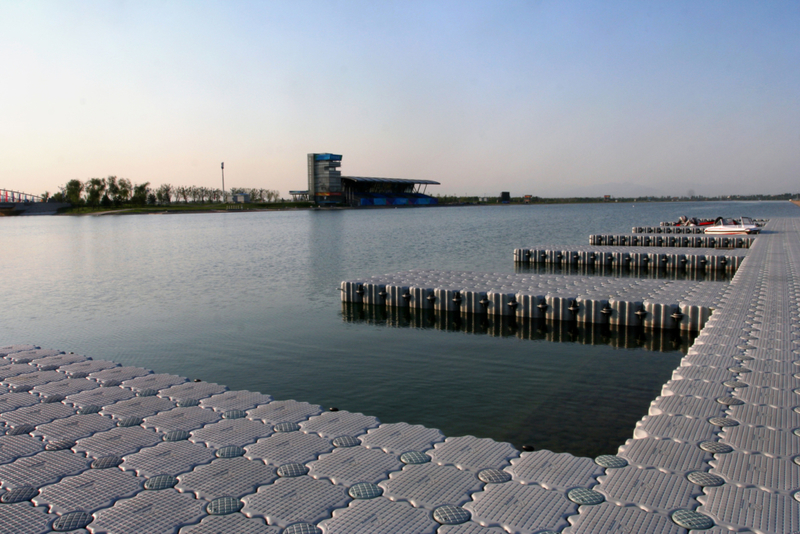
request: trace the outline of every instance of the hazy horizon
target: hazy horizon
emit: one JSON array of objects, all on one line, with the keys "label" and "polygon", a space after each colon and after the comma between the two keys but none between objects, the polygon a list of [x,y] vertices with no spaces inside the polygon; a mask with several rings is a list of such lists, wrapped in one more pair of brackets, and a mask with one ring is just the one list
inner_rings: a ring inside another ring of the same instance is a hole
[{"label": "hazy horizon", "polygon": [[341,174],[435,180],[443,185],[427,188],[432,194],[494,196],[505,190],[516,196],[599,196],[780,194],[797,192],[800,166],[800,2],[380,2],[353,1],[331,2],[28,2],[8,0],[0,5],[3,120],[0,124],[2,187],[34,194],[54,191],[69,180],[114,175],[142,183],[220,187],[220,162],[225,161],[225,187],[277,189],[285,198],[289,190],[306,189],[306,153],[331,152],[343,155]]}]

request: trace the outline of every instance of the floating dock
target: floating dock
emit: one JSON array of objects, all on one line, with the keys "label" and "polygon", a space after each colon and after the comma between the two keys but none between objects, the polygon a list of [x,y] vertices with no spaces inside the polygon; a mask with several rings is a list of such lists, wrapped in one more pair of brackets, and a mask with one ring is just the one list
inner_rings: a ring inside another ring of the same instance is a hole
[{"label": "floating dock", "polygon": [[535,248],[518,248],[513,251],[514,262],[520,264],[536,264],[543,263],[561,265],[612,267],[620,267],[634,270],[645,267],[655,270],[666,270],[684,272],[697,272],[720,271],[735,272],[746,256],[748,250],[741,248],[737,249],[679,248],[636,246],[607,246],[585,245],[569,247],[543,246]]},{"label": "floating dock", "polygon": [[690,281],[558,275],[483,273],[456,271],[414,270],[405,272],[341,282],[343,302],[456,312],[465,314],[510,315],[522,319],[537,319],[669,329],[700,330],[720,302],[728,284]]},{"label": "floating dock", "polygon": [[705,283],[725,287],[697,340],[618,454],[585,459],[544,450],[520,452],[508,444],[469,436],[445,438],[438,430],[405,424],[381,424],[376,418],[356,413],[325,411],[319,406],[293,401],[278,401],[258,392],[228,391],[223,385],[189,382],[185,378],[30,346],[0,348],[0,417],[5,435],[0,436],[0,530],[17,533],[76,532],[209,534],[223,532],[285,534],[327,533],[527,534],[629,532],[660,534],[750,532],[784,534],[800,530],[800,218],[770,221],[769,234],[758,237],[730,284]]},{"label": "floating dock", "polygon": [[681,247],[729,249],[750,248],[757,238],[737,235],[726,236],[714,235],[662,235],[640,234],[594,234],[589,236],[589,245],[649,247]]}]

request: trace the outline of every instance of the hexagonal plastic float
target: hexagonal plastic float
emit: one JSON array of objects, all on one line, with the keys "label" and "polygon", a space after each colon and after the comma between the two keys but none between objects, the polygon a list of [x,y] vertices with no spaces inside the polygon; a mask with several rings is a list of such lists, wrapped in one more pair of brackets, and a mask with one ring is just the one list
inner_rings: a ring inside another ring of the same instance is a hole
[{"label": "hexagonal plastic float", "polygon": [[150,374],[123,381],[121,386],[135,390],[151,389],[160,390],[188,382],[186,378],[177,375],[167,374]]},{"label": "hexagonal plastic float", "polygon": [[277,477],[275,469],[258,461],[254,461],[241,457],[233,458],[219,458],[214,460],[209,464],[198,466],[192,471],[178,476],[179,483],[174,487],[183,492],[192,492],[199,498],[210,500],[224,496],[232,496],[238,498],[254,492],[259,486],[272,483]]},{"label": "hexagonal plastic float", "polygon": [[5,422],[7,426],[14,427],[24,425],[32,425],[34,426],[48,423],[55,420],[65,418],[73,415],[77,412],[73,408],[60,403],[40,403],[35,405],[20,408],[0,414],[0,422]]},{"label": "hexagonal plastic float", "polygon": [[209,424],[200,429],[192,431],[190,440],[196,442],[203,442],[212,447],[218,448],[223,446],[232,445],[244,446],[253,443],[258,440],[272,435],[272,427],[261,422],[248,419],[224,419],[218,422]]},{"label": "hexagonal plastic float", "polygon": [[464,436],[455,438],[448,438],[442,443],[437,443],[432,451],[428,451],[432,461],[440,465],[454,465],[460,469],[468,470],[476,472],[486,468],[492,468],[501,469],[507,466],[512,458],[516,458],[520,453],[508,443],[502,443],[486,438],[479,439],[473,436]]},{"label": "hexagonal plastic float", "polygon": [[60,395],[64,397],[100,387],[96,382],[81,378],[65,378],[65,379],[40,385],[33,388],[32,393],[45,398],[55,395]]},{"label": "hexagonal plastic float", "polygon": [[0,523],[4,532],[12,533],[43,534],[52,532],[50,524],[54,517],[50,516],[41,508],[35,508],[28,502],[13,504],[0,504]]},{"label": "hexagonal plastic float", "polygon": [[736,451],[729,454],[718,456],[710,462],[713,467],[711,473],[719,475],[736,485],[752,485],[765,489],[776,491],[790,491],[800,487],[800,467],[790,459],[772,458],[758,454],[746,454]]},{"label": "hexagonal plastic float", "polygon": [[88,469],[90,461],[84,457],[69,450],[45,451],[31,456],[20,458],[14,462],[0,466],[0,481],[4,489],[11,489],[22,486],[32,486],[38,488],[45,485],[54,483],[66,476],[77,474]]},{"label": "hexagonal plastic float", "polygon": [[177,430],[191,431],[199,429],[205,425],[211,423],[215,423],[221,419],[221,414],[208,409],[204,409],[199,407],[189,407],[185,408],[177,408],[144,418],[143,426],[156,429],[161,432],[167,432]]},{"label": "hexagonal plastic float", "polygon": [[547,450],[532,452],[523,452],[519,458],[511,460],[511,466],[504,469],[513,476],[514,480],[527,484],[538,484],[547,489],[555,489],[566,490],[573,487],[594,485],[596,477],[604,473],[605,469],[598,465],[591,458],[578,458],[566,453],[557,454]]},{"label": "hexagonal plastic float", "polygon": [[725,368],[721,368],[698,366],[682,366],[673,371],[673,379],[681,378],[691,380],[702,380],[719,383],[732,378],[736,375]]},{"label": "hexagonal plastic float", "polygon": [[711,454],[691,443],[678,442],[667,439],[644,438],[640,439],[628,440],[620,449],[619,456],[625,458],[632,464],[643,467],[655,467],[677,473],[682,474],[692,470],[700,469],[712,458]]},{"label": "hexagonal plastic float", "polygon": [[18,393],[8,393],[0,394],[0,414],[2,414],[15,410],[19,408],[32,406],[40,403],[41,399],[35,395],[27,392],[22,392]]},{"label": "hexagonal plastic float", "polygon": [[698,498],[702,505],[697,510],[711,517],[716,523],[729,526],[738,530],[743,527],[758,532],[795,532],[800,531],[800,508],[795,500],[790,496],[783,494],[768,493],[756,488],[743,488],[730,485],[706,488],[705,495]]},{"label": "hexagonal plastic float", "polygon": [[572,526],[562,531],[566,534],[593,534],[605,532],[621,532],[659,534],[682,534],[686,531],[674,523],[667,514],[651,513],[632,506],[622,507],[607,503],[603,503],[598,505],[581,507],[580,513],[567,518]]},{"label": "hexagonal plastic float", "polygon": [[245,457],[251,459],[259,459],[271,465],[278,466],[283,464],[296,462],[303,463],[317,459],[321,454],[332,451],[333,447],[331,442],[314,434],[308,434],[297,432],[278,433],[245,447],[246,452]]},{"label": "hexagonal plastic float", "polygon": [[0,436],[0,464],[4,464],[15,461],[18,458],[33,455],[44,450],[44,445],[43,441],[28,434],[13,436]]},{"label": "hexagonal plastic float", "polygon": [[37,371],[33,373],[26,373],[4,379],[3,382],[11,387],[23,385],[34,387],[67,378],[64,374],[56,371]]},{"label": "hexagonal plastic float", "polygon": [[143,418],[174,409],[176,406],[175,402],[155,396],[150,396],[146,397],[135,397],[128,400],[124,400],[105,407],[101,413],[120,419],[126,417],[138,417]]},{"label": "hexagonal plastic float", "polygon": [[178,441],[176,442],[163,442],[153,447],[147,448],[125,457],[125,461],[119,467],[124,470],[135,470],[138,476],[150,477],[161,474],[177,475],[191,470],[197,466],[211,462],[215,457],[213,450],[187,441]]},{"label": "hexagonal plastic float", "polygon": [[706,399],[687,396],[672,395],[667,397],[659,397],[652,402],[648,414],[653,415],[667,414],[670,415],[683,415],[693,417],[706,417],[723,416],[725,407],[716,402],[712,399]]},{"label": "hexagonal plastic float", "polygon": [[121,382],[153,373],[151,370],[137,367],[114,367],[107,369],[93,372],[89,374],[89,378],[101,382],[112,380],[115,380]]},{"label": "hexagonal plastic float", "polygon": [[718,429],[703,419],[697,419],[684,416],[657,415],[655,416],[646,416],[635,425],[634,438],[638,439],[647,437],[660,438],[667,438],[692,443],[697,443],[703,441],[715,439],[715,433]]},{"label": "hexagonal plastic float", "polygon": [[31,351],[36,350],[40,350],[40,347],[32,344],[13,344],[11,345],[6,345],[0,348],[0,357],[4,357],[20,352]]},{"label": "hexagonal plastic float", "polygon": [[748,387],[737,392],[736,396],[746,402],[753,404],[760,404],[778,406],[789,408],[795,406],[798,401],[798,396],[789,389],[782,389],[762,387]]},{"label": "hexagonal plastic float", "polygon": [[205,398],[200,401],[200,405],[205,408],[210,408],[220,412],[224,412],[235,409],[247,411],[255,408],[261,405],[267,404],[273,400],[271,396],[244,390],[238,390],[236,391],[228,391]]},{"label": "hexagonal plastic float", "polygon": [[795,428],[800,426],[800,414],[790,409],[759,405],[730,406],[730,416],[738,420],[741,424],[765,426],[774,429],[780,429]]},{"label": "hexagonal plastic float", "polygon": [[159,491],[142,491],[132,498],[117,501],[112,507],[101,510],[95,513],[95,519],[88,527],[91,533],[108,532],[172,532],[182,525],[197,523],[202,518],[206,515],[205,507],[207,503],[195,499],[190,495],[180,493],[173,489],[168,489]]},{"label": "hexagonal plastic float", "polygon": [[307,419],[312,416],[320,414],[322,410],[320,406],[292,400],[285,401],[275,401],[248,411],[248,418],[261,421],[267,424],[276,424],[282,422],[294,422],[298,423]]},{"label": "hexagonal plastic float", "polygon": [[788,457],[800,454],[800,436],[786,430],[775,430],[768,427],[739,426],[726,428],[721,434],[721,439],[730,444],[738,450],[778,457]]},{"label": "hexagonal plastic float", "polygon": [[92,373],[108,369],[119,367],[119,364],[110,361],[102,360],[88,360],[86,361],[78,362],[60,367],[58,371],[69,376],[75,376],[79,375],[85,377]]},{"label": "hexagonal plastic float", "polygon": [[65,477],[57,483],[41,488],[38,496],[34,497],[33,502],[38,506],[49,506],[49,512],[61,515],[76,510],[83,510],[91,513],[100,509],[109,507],[119,499],[132,496],[140,491],[143,487],[144,479],[139,478],[130,472],[124,472],[117,469],[90,469],[76,476]]},{"label": "hexagonal plastic float", "polygon": [[726,394],[729,390],[719,382],[710,382],[698,380],[679,379],[669,381],[662,387],[663,395],[671,394],[674,395],[691,395],[704,398],[715,398]]},{"label": "hexagonal plastic float", "polygon": [[472,502],[465,503],[464,508],[472,513],[472,521],[488,526],[500,527],[511,533],[531,534],[546,530],[559,531],[567,525],[567,517],[576,513],[577,505],[567,499],[563,493],[545,490],[538,486],[509,483],[487,485],[482,492],[474,494]]},{"label": "hexagonal plastic float", "polygon": [[600,485],[593,488],[597,492],[604,494],[609,501],[623,505],[635,505],[649,512],[665,512],[679,508],[691,508],[695,497],[702,493],[701,488],[688,481],[685,476],[676,474],[668,474],[655,469],[636,469],[611,470],[607,475],[599,477]]},{"label": "hexagonal plastic float", "polygon": [[431,518],[431,512],[415,508],[404,502],[393,502],[386,499],[377,498],[373,499],[353,501],[348,507],[334,510],[331,518],[321,522],[320,526],[326,534],[396,534],[400,532],[412,532],[422,534],[434,534],[440,525]]},{"label": "hexagonal plastic float", "polygon": [[218,534],[222,533],[249,534],[281,534],[281,527],[271,526],[267,525],[262,518],[248,518],[240,513],[236,513],[226,515],[210,516],[204,519],[199,524],[182,527],[178,534]]},{"label": "hexagonal plastic float", "polygon": [[394,472],[389,475],[389,480],[384,480],[378,484],[384,489],[384,495],[391,500],[406,500],[416,507],[421,507],[432,510],[438,506],[446,504],[460,505],[468,501],[470,494],[481,489],[483,483],[472,473],[468,471],[463,471],[450,466],[442,466],[430,463],[415,465],[408,465],[401,471]]},{"label": "hexagonal plastic float", "polygon": [[195,399],[199,400],[227,391],[227,387],[216,383],[198,382],[189,382],[170,387],[159,391],[159,396],[163,397],[167,397],[175,401],[185,399]]},{"label": "hexagonal plastic float", "polygon": [[370,482],[375,483],[388,477],[389,472],[400,470],[404,464],[395,456],[378,449],[368,449],[360,447],[334,449],[330,454],[321,455],[319,459],[308,464],[309,470],[309,475],[315,478],[326,478],[337,484],[351,486],[359,482]]},{"label": "hexagonal plastic float", "polygon": [[119,387],[98,387],[98,388],[71,395],[66,398],[66,402],[79,407],[90,405],[105,406],[134,397],[135,393],[131,390]]},{"label": "hexagonal plastic float", "polygon": [[45,441],[61,440],[63,439],[76,440],[90,436],[96,433],[105,431],[115,427],[116,425],[111,419],[97,414],[87,414],[85,415],[76,415],[41,425],[36,428],[35,434],[42,436]]},{"label": "hexagonal plastic float", "polygon": [[316,523],[331,515],[332,510],[343,507],[351,500],[345,487],[333,485],[328,480],[316,480],[306,476],[290,478],[280,478],[275,483],[259,487],[258,492],[242,498],[245,504],[242,512],[249,517],[259,516],[264,517],[269,524],[284,527],[300,522]]},{"label": "hexagonal plastic float", "polygon": [[388,453],[401,454],[411,450],[422,451],[432,448],[435,443],[444,441],[445,437],[439,430],[427,428],[420,425],[410,425],[406,423],[396,423],[394,424],[383,424],[376,428],[368,430],[366,435],[362,435],[360,439],[363,445],[368,448],[380,448]]},{"label": "hexagonal plastic float", "polygon": [[59,350],[51,349],[34,348],[29,350],[19,351],[8,354],[5,358],[15,361],[19,361],[23,360],[32,361],[36,359],[40,359],[52,356],[61,355],[65,353]]},{"label": "hexagonal plastic float", "polygon": [[139,426],[119,427],[104,432],[100,432],[88,437],[77,440],[74,450],[85,452],[91,457],[98,458],[110,455],[123,456],[135,453],[146,447],[150,447],[162,442],[162,436],[151,429],[145,429]]},{"label": "hexagonal plastic float", "polygon": [[360,413],[355,413],[344,411],[337,411],[335,412],[326,412],[318,416],[313,416],[308,420],[300,423],[300,427],[306,432],[314,432],[324,437],[331,439],[344,435],[354,436],[366,433],[368,429],[377,427],[380,424],[377,418],[370,416],[366,416]]},{"label": "hexagonal plastic float", "polygon": [[792,375],[784,375],[772,373],[760,373],[754,372],[746,375],[741,375],[740,379],[751,386],[758,387],[768,387],[782,389],[790,389],[800,387],[800,380]]},{"label": "hexagonal plastic float", "polygon": [[58,367],[69,365],[75,363],[90,360],[86,356],[75,354],[60,353],[47,356],[43,356],[32,360],[31,363],[38,366],[52,366],[54,365]]}]

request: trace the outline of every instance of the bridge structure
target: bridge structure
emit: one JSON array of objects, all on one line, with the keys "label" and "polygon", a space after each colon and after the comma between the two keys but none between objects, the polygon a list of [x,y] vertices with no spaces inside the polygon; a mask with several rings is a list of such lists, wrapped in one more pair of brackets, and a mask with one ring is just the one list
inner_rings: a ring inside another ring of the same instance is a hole
[{"label": "bridge structure", "polygon": [[37,195],[0,188],[0,202],[7,203],[34,202],[43,202],[45,201],[41,195]]},{"label": "bridge structure", "polygon": [[35,195],[27,193],[0,188],[0,217],[5,216],[28,215],[49,215],[56,214],[59,209],[70,207],[70,203],[47,201],[40,195]]}]

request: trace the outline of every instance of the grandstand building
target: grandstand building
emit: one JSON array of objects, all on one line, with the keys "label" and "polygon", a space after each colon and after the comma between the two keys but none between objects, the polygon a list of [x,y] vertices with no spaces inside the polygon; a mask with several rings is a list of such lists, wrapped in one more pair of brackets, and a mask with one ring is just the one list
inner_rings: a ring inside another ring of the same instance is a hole
[{"label": "grandstand building", "polygon": [[292,191],[293,195],[304,196],[319,205],[377,206],[424,205],[436,205],[438,200],[425,194],[428,185],[440,185],[437,181],[366,177],[342,176],[340,170],[342,156],[328,153],[308,153],[308,191]]}]

